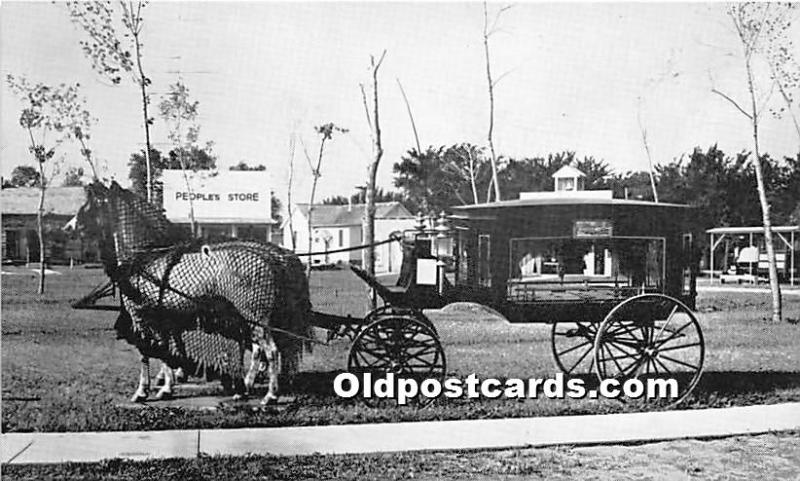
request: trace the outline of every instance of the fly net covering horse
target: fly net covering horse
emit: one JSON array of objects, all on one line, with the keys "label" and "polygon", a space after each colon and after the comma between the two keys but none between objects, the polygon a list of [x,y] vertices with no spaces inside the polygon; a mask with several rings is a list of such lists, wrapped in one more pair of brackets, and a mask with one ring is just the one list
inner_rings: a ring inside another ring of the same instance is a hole
[{"label": "fly net covering horse", "polygon": [[[135,346],[142,355],[161,359],[173,366],[212,366],[232,379],[241,379],[242,350],[245,342],[252,341],[251,364],[243,385],[248,391],[252,389],[262,356],[266,358],[269,384],[262,404],[277,400],[280,370],[295,372],[304,350],[310,348],[312,339],[311,312],[307,281],[301,262],[292,252],[269,243],[236,240],[212,243],[194,241],[168,221],[161,210],[114,182],[109,188],[96,181],[87,188],[87,201],[76,216],[80,229],[100,234],[101,252],[106,273],[119,286],[122,310],[116,326],[119,335]],[[149,374],[143,364],[134,400],[146,399],[149,386]]]}]

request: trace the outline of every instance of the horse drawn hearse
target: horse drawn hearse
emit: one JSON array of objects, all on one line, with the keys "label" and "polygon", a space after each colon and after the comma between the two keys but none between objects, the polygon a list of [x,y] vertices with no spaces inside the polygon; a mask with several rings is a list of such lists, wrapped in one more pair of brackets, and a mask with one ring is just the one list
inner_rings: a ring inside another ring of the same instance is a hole
[{"label": "horse drawn hearse", "polygon": [[[701,377],[704,358],[703,334],[694,313],[699,256],[693,245],[692,211],[687,206],[610,198],[557,196],[454,207],[451,215],[419,222],[417,228],[403,233],[403,267],[395,285],[385,285],[355,265],[351,270],[371,287],[384,304],[362,316],[342,316],[312,311],[305,283],[296,276],[295,255],[272,246],[266,250],[282,255],[283,272],[263,277],[276,289],[268,295],[249,294],[240,300],[226,298],[231,291],[197,273],[208,264],[216,265],[213,276],[225,275],[241,292],[260,291],[248,276],[252,266],[240,263],[224,269],[218,253],[230,248],[233,258],[245,252],[268,259],[260,246],[188,243],[181,249],[164,245],[168,224],[162,213],[113,184],[111,189],[93,187],[82,215],[99,218],[107,249],[114,251],[106,268],[122,294],[122,312],[133,311],[137,328],[147,333],[149,350],[137,345],[144,355],[209,366],[234,378],[239,375],[247,329],[231,328],[231,319],[243,319],[244,325],[256,326],[253,361],[259,349],[268,354],[289,349],[296,355],[299,344],[310,342],[308,326],[294,321],[303,317],[309,325],[328,330],[329,338],[346,336],[352,340],[347,362],[349,372],[381,375],[391,371],[399,377],[442,379],[446,372],[445,354],[434,326],[423,311],[456,302],[474,302],[492,308],[513,323],[545,323],[551,325],[551,348],[557,366],[567,375],[596,374],[600,379],[671,378],[679,385],[672,405],[686,398]],[[168,333],[152,327],[164,321],[168,314],[188,313],[179,329],[173,321]],[[111,289],[107,285],[76,304],[87,308]],[[280,288],[293,283],[297,291],[288,303],[274,301],[289,292]],[[260,315],[239,310],[255,302],[267,306]],[[244,385],[252,386],[253,363]],[[272,372],[268,396],[275,395]],[[258,316],[276,320],[263,324]],[[131,246],[145,247],[141,255]]]}]

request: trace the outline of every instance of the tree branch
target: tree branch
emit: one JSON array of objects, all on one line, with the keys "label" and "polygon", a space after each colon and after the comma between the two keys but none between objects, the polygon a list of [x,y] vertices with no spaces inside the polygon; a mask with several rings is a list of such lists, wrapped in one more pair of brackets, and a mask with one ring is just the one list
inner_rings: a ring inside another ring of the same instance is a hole
[{"label": "tree branch", "polygon": [[743,109],[737,102],[727,95],[712,87],[711,92],[716,94],[720,96],[728,101],[738,110],[749,119],[753,121],[753,116]]}]

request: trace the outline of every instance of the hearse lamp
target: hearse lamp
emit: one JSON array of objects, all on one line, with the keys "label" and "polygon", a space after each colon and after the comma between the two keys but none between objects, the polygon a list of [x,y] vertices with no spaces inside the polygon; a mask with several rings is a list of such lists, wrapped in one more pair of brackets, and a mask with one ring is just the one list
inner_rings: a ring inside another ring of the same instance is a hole
[{"label": "hearse lamp", "polygon": [[453,240],[451,230],[448,224],[445,213],[443,210],[435,223],[436,224],[434,229],[436,233],[435,242],[436,255],[439,259],[452,256],[453,246]]}]

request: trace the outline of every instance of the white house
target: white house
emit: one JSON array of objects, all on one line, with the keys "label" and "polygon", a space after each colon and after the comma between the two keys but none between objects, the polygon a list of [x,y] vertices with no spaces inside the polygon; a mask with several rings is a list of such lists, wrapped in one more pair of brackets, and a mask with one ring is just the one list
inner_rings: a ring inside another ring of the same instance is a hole
[{"label": "white house", "polygon": [[[308,244],[308,228],[309,204],[295,204],[292,208],[292,227],[288,226],[288,215],[283,224],[283,245],[293,249],[298,253],[317,252],[322,253],[311,258],[314,264],[359,263],[362,259],[362,250],[342,252],[324,253],[345,248],[364,245],[362,225],[366,204],[332,205],[315,204],[311,210],[312,228],[311,250]],[[399,202],[376,203],[375,230],[375,241],[387,240],[393,234],[398,234],[405,230],[414,229],[415,217]],[[398,242],[376,246],[376,273],[399,272],[402,261],[402,249]]]}]

